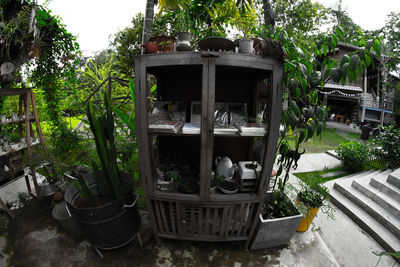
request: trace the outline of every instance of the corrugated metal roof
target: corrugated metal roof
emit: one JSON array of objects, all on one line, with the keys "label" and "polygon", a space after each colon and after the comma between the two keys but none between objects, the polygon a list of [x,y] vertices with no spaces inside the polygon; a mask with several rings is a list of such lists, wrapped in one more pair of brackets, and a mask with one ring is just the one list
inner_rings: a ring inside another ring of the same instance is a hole
[{"label": "corrugated metal roof", "polygon": [[337,84],[333,84],[327,83],[326,85],[325,83],[324,90],[325,88],[332,89],[345,90],[349,91],[358,92],[363,92],[363,89],[360,87],[356,86],[344,85],[344,86]]}]

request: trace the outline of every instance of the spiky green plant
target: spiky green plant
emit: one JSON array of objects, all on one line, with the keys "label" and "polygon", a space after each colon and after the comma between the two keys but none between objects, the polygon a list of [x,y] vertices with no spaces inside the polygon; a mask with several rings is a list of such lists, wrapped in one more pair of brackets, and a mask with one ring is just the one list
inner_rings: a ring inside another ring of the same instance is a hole
[{"label": "spiky green plant", "polygon": [[123,192],[120,180],[120,176],[117,163],[117,156],[114,141],[114,119],[111,107],[109,95],[107,91],[104,96],[104,101],[105,111],[99,110],[97,113],[93,104],[89,102],[87,106],[87,115],[91,130],[93,134],[96,146],[96,149],[101,166],[101,171],[98,167],[96,163],[92,163],[95,177],[100,193],[104,195],[110,195],[116,199],[123,197]]}]

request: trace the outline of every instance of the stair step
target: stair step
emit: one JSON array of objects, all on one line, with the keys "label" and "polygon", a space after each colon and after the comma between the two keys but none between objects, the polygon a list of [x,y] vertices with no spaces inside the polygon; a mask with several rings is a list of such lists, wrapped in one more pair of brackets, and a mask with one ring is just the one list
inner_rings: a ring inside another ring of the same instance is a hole
[{"label": "stair step", "polygon": [[[381,225],[373,218],[358,206],[352,202],[343,195],[336,190],[330,190],[330,196],[331,202],[348,216],[381,245],[386,251],[391,252],[395,252],[400,250],[400,240],[398,239],[391,233],[385,228]],[[396,259],[397,260],[400,264],[400,259]]]},{"label": "stair step", "polygon": [[351,178],[350,180],[343,181],[340,183],[335,183],[334,188],[358,206],[372,217],[396,237],[400,240],[400,220],[378,204],[351,186],[352,182]]},{"label": "stair step", "polygon": [[389,197],[393,199],[399,203],[399,204],[396,205],[400,205],[400,193],[400,189],[396,187],[392,184],[388,182],[387,183],[388,176],[384,177],[380,177],[382,176],[378,177],[375,177],[370,180],[369,184],[388,196]]},{"label": "stair step", "polygon": [[[353,180],[352,187],[356,188],[359,191],[368,197],[373,201],[388,211],[394,216],[397,218],[400,218],[400,206],[398,202],[391,198],[387,196],[383,193],[369,184],[368,180],[362,178],[358,178]],[[378,177],[387,177],[387,173],[382,173],[384,174],[378,175],[377,178],[379,179]]]},{"label": "stair step", "polygon": [[350,179],[355,179],[353,178],[368,176],[375,172],[376,171],[361,171],[363,172],[354,173],[347,176],[343,177],[333,180],[324,183],[324,184],[329,190],[333,190],[334,184],[338,182]]},{"label": "stair step", "polygon": [[400,168],[390,174],[387,179],[387,182],[390,183],[400,189]]}]

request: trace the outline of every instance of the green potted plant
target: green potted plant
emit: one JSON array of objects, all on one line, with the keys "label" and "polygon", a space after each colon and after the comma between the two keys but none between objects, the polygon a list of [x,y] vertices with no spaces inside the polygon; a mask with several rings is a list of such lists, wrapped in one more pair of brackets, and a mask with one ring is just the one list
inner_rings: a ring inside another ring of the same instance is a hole
[{"label": "green potted plant", "polygon": [[100,166],[94,162],[92,164],[93,171],[79,176],[66,188],[65,198],[68,208],[71,213],[73,218],[78,222],[84,236],[91,244],[97,247],[107,249],[120,247],[128,243],[137,233],[141,223],[141,219],[138,211],[137,202],[137,195],[133,193],[132,182],[132,177],[125,173],[119,171],[117,163],[117,154],[114,142],[114,118],[108,93],[104,95],[104,103],[105,109],[97,108],[90,102],[87,106],[87,114],[89,123],[93,134]]},{"label": "green potted plant", "polygon": [[302,184],[300,182],[301,188],[297,196],[297,203],[304,216],[303,217],[297,229],[298,232],[302,232],[307,231],[309,227],[312,223],[313,219],[316,215],[320,209],[330,217],[333,218],[333,209],[329,201],[329,190],[326,186],[321,185],[322,177],[318,172],[317,174],[311,174],[304,178]]},{"label": "green potted plant", "polygon": [[252,241],[251,248],[252,250],[283,246],[289,243],[295,232],[303,216],[301,214],[292,201],[288,196],[289,192],[294,192],[294,188],[287,183],[284,187],[280,179],[279,185],[277,190],[270,191],[266,194],[259,220],[258,228],[255,236]]},{"label": "green potted plant", "polygon": [[177,30],[177,42],[176,47],[177,51],[190,51],[192,50],[191,43],[190,43],[193,37],[193,36],[189,31],[190,18],[189,13],[188,13],[186,8],[178,11],[177,16],[177,26],[176,24]]},{"label": "green potted plant", "polygon": [[238,42],[239,48],[239,52],[242,53],[252,54],[254,50],[253,48],[254,46],[254,29],[256,25],[257,15],[254,9],[250,9],[249,11],[243,14],[238,13],[238,14],[234,19],[234,21],[237,27],[241,33],[239,36],[240,37]]}]

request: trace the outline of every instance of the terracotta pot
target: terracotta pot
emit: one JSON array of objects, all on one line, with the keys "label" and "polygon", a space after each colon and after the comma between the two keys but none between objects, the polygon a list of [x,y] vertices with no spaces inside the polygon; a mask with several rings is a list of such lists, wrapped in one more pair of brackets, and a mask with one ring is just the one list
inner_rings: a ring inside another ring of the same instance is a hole
[{"label": "terracotta pot", "polygon": [[147,42],[145,45],[145,49],[146,53],[157,53],[159,50],[159,45],[158,45],[155,43],[151,42]]}]

